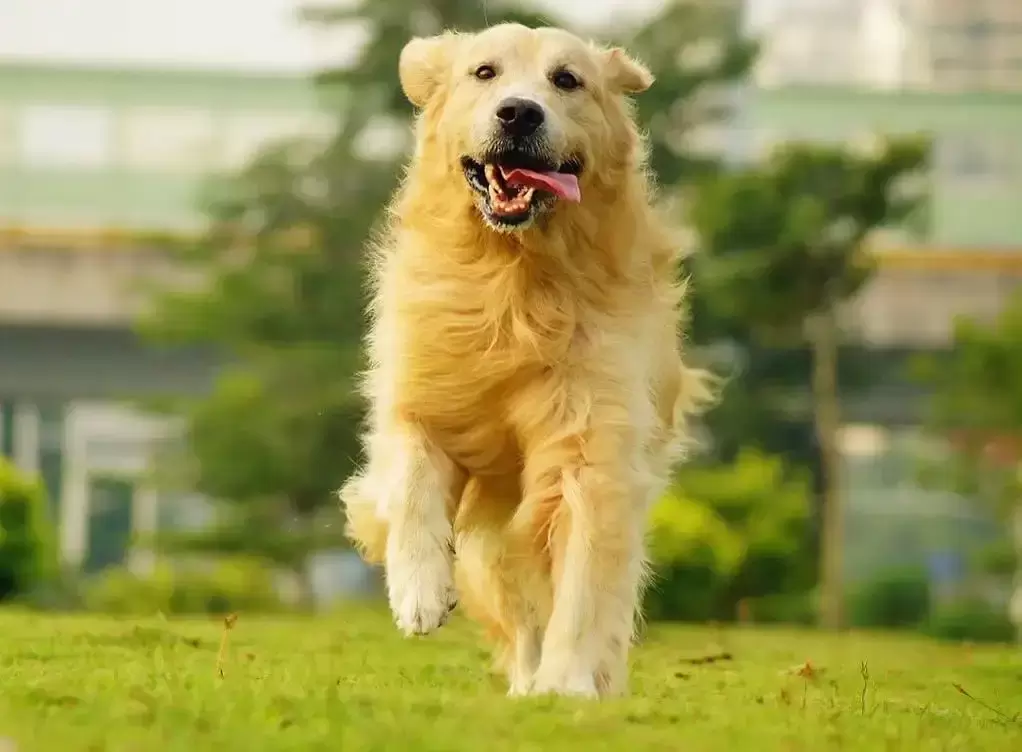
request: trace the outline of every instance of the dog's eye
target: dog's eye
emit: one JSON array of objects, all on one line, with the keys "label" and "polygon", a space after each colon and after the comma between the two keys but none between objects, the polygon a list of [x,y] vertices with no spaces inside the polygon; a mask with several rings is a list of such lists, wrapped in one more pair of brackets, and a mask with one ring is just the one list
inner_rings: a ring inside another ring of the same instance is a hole
[{"label": "dog's eye", "polygon": [[560,70],[553,73],[551,80],[554,85],[558,88],[567,91],[575,90],[581,87],[581,81],[572,72],[565,70]]},{"label": "dog's eye", "polygon": [[489,80],[495,78],[496,72],[493,66],[485,64],[476,68],[474,72],[475,77],[480,80]]}]

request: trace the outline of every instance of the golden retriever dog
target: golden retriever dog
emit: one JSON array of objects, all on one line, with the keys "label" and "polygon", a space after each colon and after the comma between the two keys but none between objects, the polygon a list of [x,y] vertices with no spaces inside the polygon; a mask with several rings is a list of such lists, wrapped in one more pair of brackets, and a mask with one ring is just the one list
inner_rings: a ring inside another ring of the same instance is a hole
[{"label": "golden retriever dog", "polygon": [[402,90],[418,110],[414,153],[374,256],[369,368],[364,387],[370,403],[365,465],[340,491],[350,535],[368,562],[384,564],[389,600],[398,627],[407,634],[427,634],[444,623],[457,600],[493,634],[512,695],[550,693],[598,697],[626,690],[628,657],[645,576],[644,535],[649,505],[662,493],[686,435],[684,418],[707,395],[698,372],[685,368],[679,353],[679,238],[655,209],[644,149],[628,100],[653,84],[650,72],[619,49],[601,49],[562,30],[502,24],[475,34],[451,33],[409,41],[399,59]]}]

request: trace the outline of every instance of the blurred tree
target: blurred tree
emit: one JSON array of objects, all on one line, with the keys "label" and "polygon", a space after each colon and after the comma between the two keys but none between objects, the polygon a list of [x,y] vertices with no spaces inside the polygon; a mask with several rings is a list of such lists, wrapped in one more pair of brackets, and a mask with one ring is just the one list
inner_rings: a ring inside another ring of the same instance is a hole
[{"label": "blurred tree", "polygon": [[812,386],[816,432],[820,448],[824,485],[821,514],[821,620],[825,626],[837,627],[842,619],[840,456],[837,440],[840,423],[837,376],[837,358],[839,342],[838,307],[866,283],[873,267],[864,246],[875,230],[906,220],[920,205],[921,181],[913,183],[907,179],[922,175],[928,152],[926,144],[917,139],[897,139],[872,154],[860,154],[840,147],[792,145],[777,151],[761,166],[724,173],[707,181],[696,194],[691,211],[692,222],[701,239],[703,252],[696,261],[698,278],[709,302],[723,318],[744,321],[766,341],[807,341],[813,353]]},{"label": "blurred tree", "polygon": [[[209,224],[198,242],[170,246],[187,283],[164,288],[140,327],[155,343],[207,344],[225,351],[234,362],[210,395],[197,401],[168,400],[163,408],[185,417],[191,455],[187,480],[205,494],[234,503],[230,529],[216,529],[197,536],[174,536],[177,547],[256,552],[300,571],[305,554],[324,538],[313,530],[319,509],[333,505],[333,493],[358,457],[356,433],[362,407],[350,388],[360,360],[360,335],[363,323],[362,250],[398,177],[412,111],[401,92],[395,69],[400,50],[411,37],[433,34],[448,28],[471,30],[510,20],[534,26],[557,25],[556,19],[528,11],[519,3],[424,0],[411,9],[406,0],[362,0],[352,3],[325,3],[304,11],[310,23],[358,31],[364,41],[353,65],[324,71],[318,78],[326,105],[337,109],[337,131],[325,144],[301,139],[275,145],[238,174],[212,180],[204,200]],[[701,120],[719,114],[719,108],[703,107],[700,115],[681,106],[714,83],[737,79],[751,60],[751,48],[727,31],[725,45],[706,41],[730,28],[711,3],[669,3],[658,17],[626,42],[651,63],[662,82],[639,112],[652,131],[654,166],[671,185],[709,164],[683,137]],[[271,536],[288,518],[309,531],[308,545],[281,546]],[[236,529],[267,531],[239,539]],[[678,55],[702,45],[703,55]]]},{"label": "blurred tree", "polygon": [[326,143],[307,139],[276,143],[238,174],[211,178],[204,200],[208,223],[203,236],[193,243],[168,243],[169,251],[184,275],[159,291],[154,308],[140,322],[141,331],[156,344],[204,344],[219,348],[233,360],[210,395],[198,400],[164,400],[161,409],[185,417],[190,461],[174,465],[188,476],[174,480],[230,504],[223,524],[197,534],[163,533],[157,539],[162,548],[256,554],[302,575],[308,555],[318,547],[338,545],[341,536],[325,532],[319,511],[334,507],[334,492],[359,458],[357,435],[363,408],[352,387],[360,359],[363,318],[362,252],[397,181],[406,140],[401,124],[412,113],[400,92],[395,68],[400,50],[410,37],[454,26],[468,28],[505,20],[540,23],[539,17],[511,9],[445,0],[418,3],[413,13],[403,1],[368,1],[308,12],[309,17],[321,23],[356,24],[368,33],[362,53],[351,67],[326,72],[318,79],[325,105],[337,109],[337,130]]},{"label": "blurred tree", "polygon": [[667,0],[657,14],[633,33],[620,36],[615,40],[636,54],[656,76],[656,85],[636,99],[636,114],[648,135],[650,164],[662,185],[670,192],[695,186],[704,177],[721,169],[722,152],[728,135],[728,122],[736,112],[739,88],[754,65],[759,45],[740,30],[743,3],[732,0]]},{"label": "blurred tree", "polygon": [[1014,551],[999,551],[1000,566],[1004,570],[1009,562],[1014,571],[1014,592],[1011,603],[1011,616],[1022,642],[1022,295],[1009,303],[994,322],[986,326],[968,318],[955,322],[953,357],[919,359],[915,375],[934,389],[931,408],[931,430],[955,450],[928,468],[928,479],[987,502],[992,510],[1003,518],[1012,532]]},{"label": "blurred tree", "polygon": [[741,563],[728,587],[726,604],[732,615],[735,604],[744,599],[812,590],[814,569],[806,545],[811,502],[811,489],[805,471],[786,467],[781,457],[766,454],[756,449],[746,448],[741,451],[734,462],[711,467],[689,466],[682,469],[675,484],[684,496],[701,501],[717,514],[743,541],[743,553]]},{"label": "blurred tree", "polygon": [[[759,44],[742,31],[741,18],[744,4],[733,0],[692,0],[666,3],[658,14],[633,34],[620,41],[640,56],[657,76],[657,84],[636,100],[636,114],[650,138],[650,164],[669,197],[678,194],[684,199],[699,191],[704,181],[727,167],[723,159],[728,143],[736,134],[745,81],[757,57]],[[688,337],[716,371],[729,377],[722,398],[704,419],[712,440],[706,447],[713,461],[733,463],[743,448],[753,444],[769,452],[782,453],[793,465],[815,466],[811,419],[792,407],[791,392],[796,392],[808,376],[808,359],[796,348],[771,346],[758,341],[750,321],[722,315],[712,302],[713,288],[700,283],[695,256],[686,263],[686,272],[695,275],[689,298],[691,318]]]},{"label": "blurred tree", "polygon": [[[188,282],[163,291],[139,325],[156,344],[211,344],[233,361],[211,394],[199,400],[171,400],[166,407],[185,417],[195,490],[253,509],[271,499],[276,505],[277,525],[248,541],[252,553],[266,553],[267,537],[285,519],[312,536],[318,509],[332,504],[333,491],[359,456],[354,437],[360,419],[359,404],[352,394],[352,377],[358,365],[362,313],[360,245],[397,175],[393,164],[358,158],[352,145],[351,119],[346,119],[331,143],[292,142],[268,151],[238,175],[211,181],[207,198],[208,229],[197,242],[170,247]],[[207,532],[199,539],[178,538],[178,548],[216,548],[217,536]],[[296,542],[288,568],[301,575],[307,555],[314,549]]]}]

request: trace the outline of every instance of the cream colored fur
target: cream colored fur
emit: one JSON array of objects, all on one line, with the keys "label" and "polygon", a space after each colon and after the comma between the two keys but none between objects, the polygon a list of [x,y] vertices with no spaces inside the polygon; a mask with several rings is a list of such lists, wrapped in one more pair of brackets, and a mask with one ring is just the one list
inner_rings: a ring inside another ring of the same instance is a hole
[{"label": "cream colored fur", "polygon": [[[553,692],[589,696],[620,694],[627,685],[627,658],[645,574],[643,539],[648,507],[661,493],[686,437],[685,416],[709,395],[699,374],[686,368],[679,353],[679,238],[655,208],[642,145],[627,98],[652,84],[650,73],[619,50],[602,50],[560,30],[504,25],[473,35],[451,34],[409,42],[399,64],[406,96],[419,107],[415,152],[375,254],[370,359],[364,390],[371,404],[366,467],[340,490],[350,534],[368,562],[385,564],[389,598],[398,626],[408,634],[426,633],[442,625],[457,596],[471,615],[488,627],[513,694]],[[461,155],[477,153],[499,98],[509,93],[531,96],[546,108],[551,141],[560,152],[584,157],[580,204],[560,203],[525,230],[498,233],[482,220],[459,164]],[[586,88],[567,94],[549,85],[549,67],[567,63],[582,76]],[[486,86],[470,74],[482,62],[500,66],[500,78]]]}]

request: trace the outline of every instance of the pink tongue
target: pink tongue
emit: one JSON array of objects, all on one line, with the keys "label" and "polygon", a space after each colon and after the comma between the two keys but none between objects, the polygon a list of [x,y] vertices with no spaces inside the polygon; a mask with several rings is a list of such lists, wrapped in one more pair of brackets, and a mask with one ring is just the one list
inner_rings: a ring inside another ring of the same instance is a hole
[{"label": "pink tongue", "polygon": [[552,171],[548,172],[540,172],[518,168],[506,172],[502,167],[501,172],[506,182],[512,186],[524,186],[544,190],[568,201],[578,202],[582,199],[576,175]]}]

